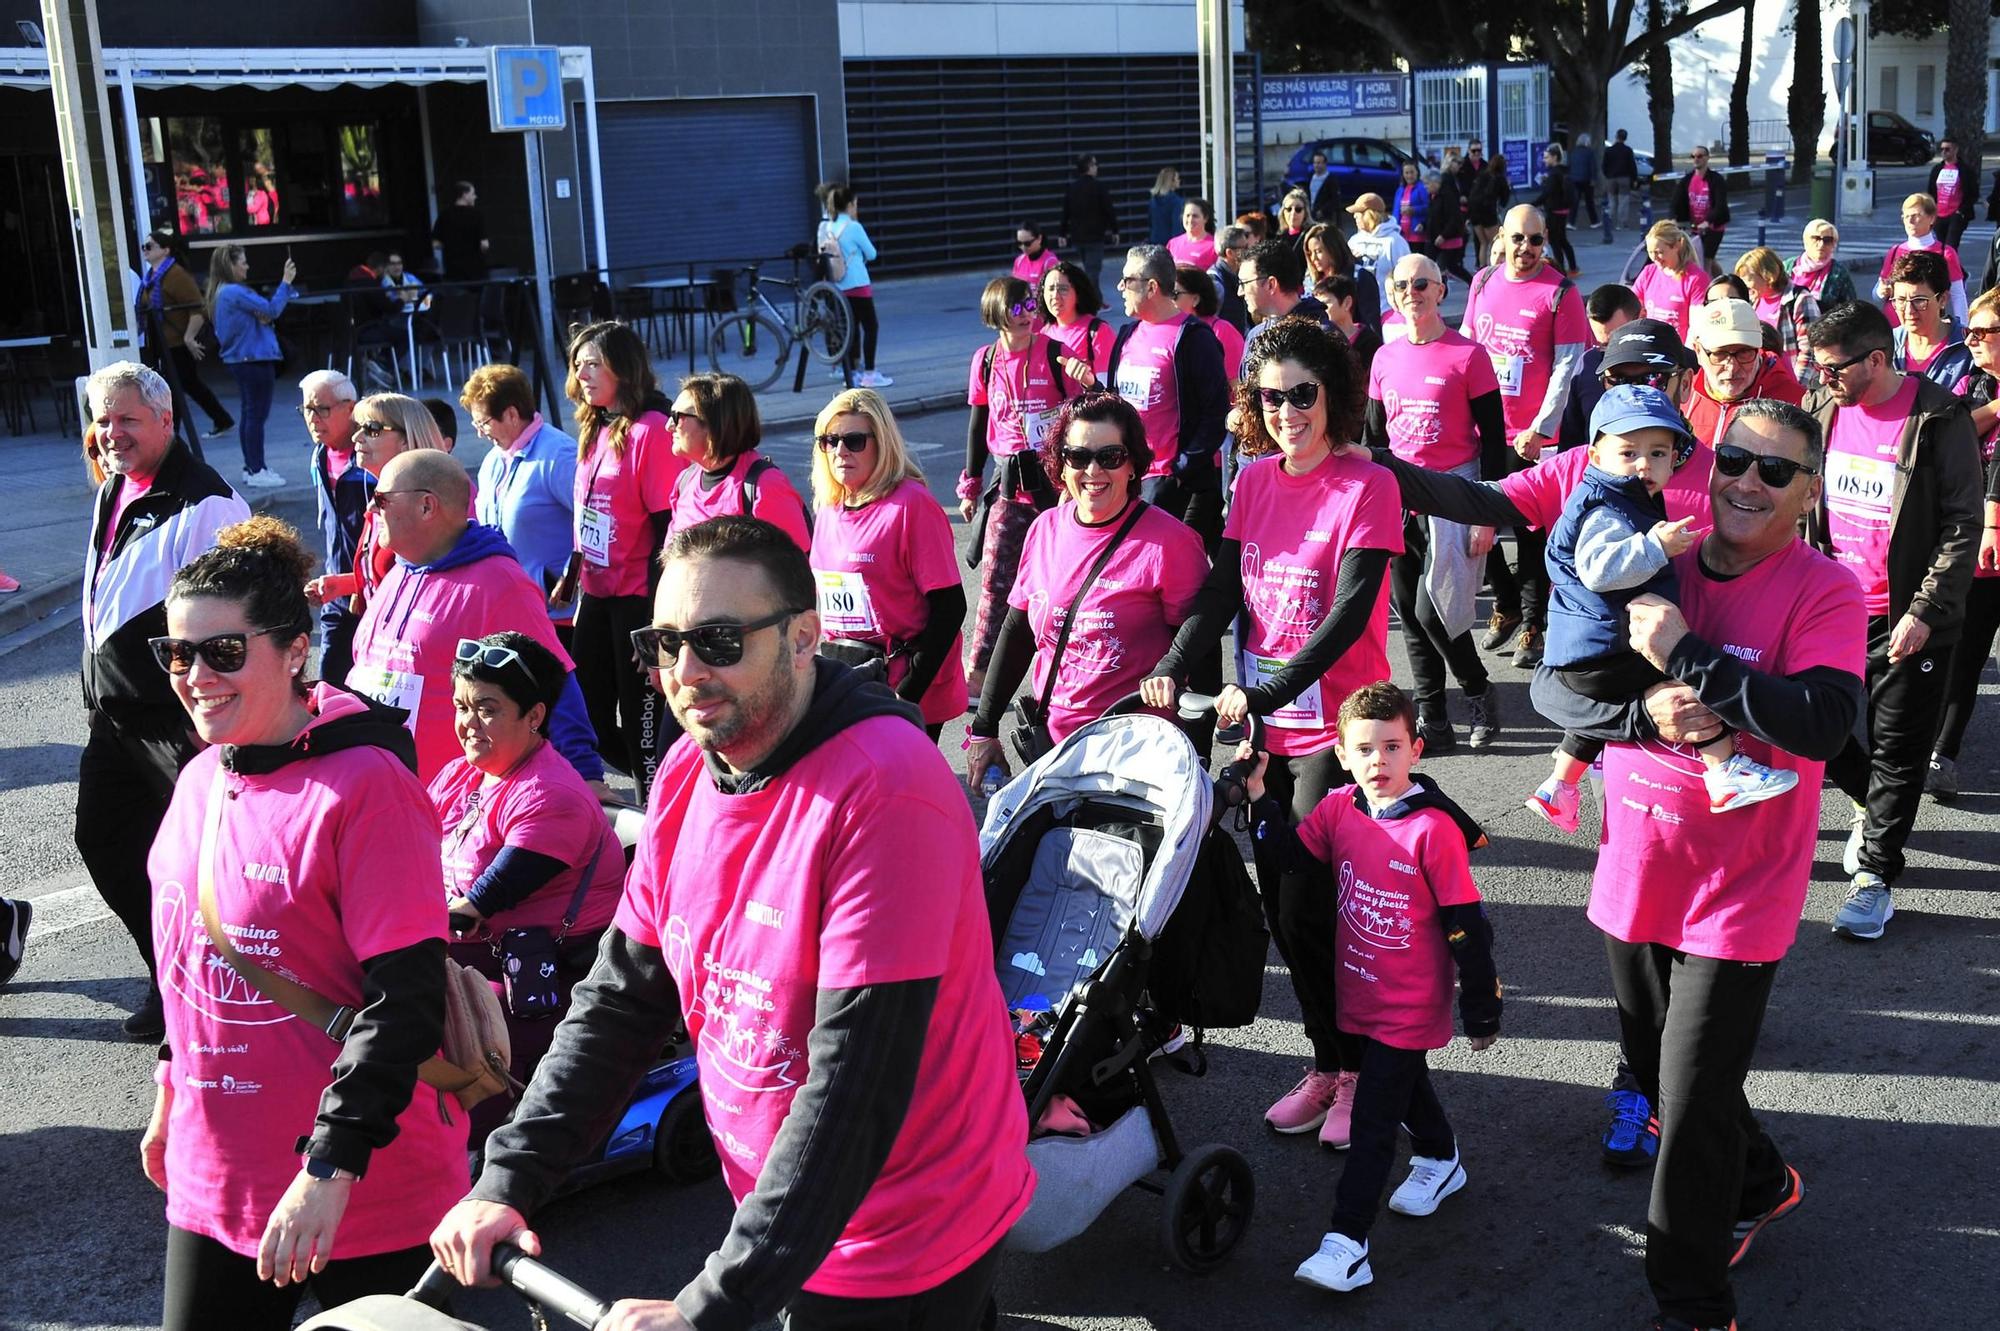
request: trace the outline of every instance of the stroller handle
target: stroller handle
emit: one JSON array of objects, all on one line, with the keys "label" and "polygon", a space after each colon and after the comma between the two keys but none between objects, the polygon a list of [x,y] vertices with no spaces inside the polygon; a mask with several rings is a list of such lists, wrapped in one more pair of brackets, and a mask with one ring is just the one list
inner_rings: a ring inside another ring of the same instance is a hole
[{"label": "stroller handle", "polygon": [[[498,1243],[492,1251],[492,1267],[496,1276],[527,1300],[583,1328],[594,1329],[609,1316],[610,1305],[509,1243]],[[462,1287],[434,1260],[408,1296],[435,1308],[443,1308],[445,1301]]]}]

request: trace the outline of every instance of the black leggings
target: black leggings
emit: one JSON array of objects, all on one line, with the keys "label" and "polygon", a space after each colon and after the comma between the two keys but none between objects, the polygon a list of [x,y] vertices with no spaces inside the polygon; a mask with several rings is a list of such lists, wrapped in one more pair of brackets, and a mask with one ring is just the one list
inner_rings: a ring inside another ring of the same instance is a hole
[{"label": "black leggings", "polygon": [[331,1308],[371,1294],[403,1294],[416,1284],[432,1260],[428,1247],[419,1246],[377,1255],[332,1261],[320,1273],[281,1288],[257,1278],[255,1257],[237,1254],[212,1238],[170,1226],[167,1239],[162,1331],[206,1331],[227,1326],[232,1331],[288,1331],[303,1293],[309,1287],[323,1308]]},{"label": "black leggings", "polygon": [[[1273,855],[1259,842],[1253,842],[1253,857],[1268,927],[1290,974],[1316,1067],[1319,1071],[1360,1070],[1360,1038],[1338,1031],[1336,1024],[1335,900],[1326,869],[1318,868],[1302,873],[1278,873]],[[1289,808],[1293,825],[1300,823],[1336,784],[1347,778],[1333,747],[1314,754],[1292,757],[1271,753],[1265,779],[1268,794]]]},{"label": "black leggings", "polygon": [[875,370],[879,325],[873,297],[848,294],[848,299],[855,323],[855,330],[846,358],[847,364],[851,369],[859,363],[867,371]]},{"label": "black leggings", "polygon": [[1431,532],[1428,518],[1412,513],[1406,517],[1404,533],[1405,553],[1393,557],[1390,567],[1391,590],[1410,660],[1415,697],[1422,715],[1441,718],[1444,711],[1448,669],[1469,696],[1484,695],[1490,679],[1469,630],[1451,638],[1424,584]]},{"label": "black leggings", "polygon": [[1567,237],[1568,214],[1552,213],[1547,217],[1548,227],[1549,253],[1551,260],[1560,271],[1566,273],[1575,271],[1578,267],[1574,250]]},{"label": "black leggings", "polygon": [[603,760],[632,776],[642,806],[661,755],[677,733],[663,697],[652,689],[632,658],[630,632],[650,624],[650,604],[647,596],[596,597],[586,593],[578,596],[570,648],[578,684]]},{"label": "black leggings", "polygon": [[1962,635],[1954,646],[1945,677],[1945,704],[1933,751],[1938,755],[1955,761],[1975,706],[1980,679],[1993,649],[1996,632],[2000,632],[2000,578],[1974,578],[1966,602],[1966,618]]}]

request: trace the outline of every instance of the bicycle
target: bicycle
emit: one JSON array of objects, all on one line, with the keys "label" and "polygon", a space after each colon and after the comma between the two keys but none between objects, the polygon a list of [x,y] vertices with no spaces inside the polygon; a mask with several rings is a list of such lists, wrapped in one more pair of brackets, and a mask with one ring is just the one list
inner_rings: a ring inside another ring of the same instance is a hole
[{"label": "bicycle", "polygon": [[[848,300],[834,283],[821,279],[805,283],[797,276],[801,253],[793,251],[793,278],[760,277],[761,263],[746,267],[747,307],[718,321],[709,338],[709,356],[714,371],[739,375],[756,392],[769,388],[785,369],[795,345],[802,347],[793,391],[803,383],[806,351],[829,366],[843,363],[854,336],[854,320]],[[789,314],[782,312],[761,289],[766,283],[790,288],[794,296]]]}]

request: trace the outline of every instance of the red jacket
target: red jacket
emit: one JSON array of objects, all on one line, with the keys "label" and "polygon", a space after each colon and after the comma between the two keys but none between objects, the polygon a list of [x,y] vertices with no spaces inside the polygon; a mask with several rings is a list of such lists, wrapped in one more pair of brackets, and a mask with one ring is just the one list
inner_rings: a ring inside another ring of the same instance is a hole
[{"label": "red jacket", "polygon": [[1714,397],[1709,390],[1705,369],[1699,370],[1680,406],[1692,433],[1698,440],[1712,448],[1719,445],[1741,402],[1753,398],[1769,398],[1801,406],[1805,392],[1796,377],[1777,354],[1764,351],[1760,370],[1747,393],[1738,398],[1726,401]]}]

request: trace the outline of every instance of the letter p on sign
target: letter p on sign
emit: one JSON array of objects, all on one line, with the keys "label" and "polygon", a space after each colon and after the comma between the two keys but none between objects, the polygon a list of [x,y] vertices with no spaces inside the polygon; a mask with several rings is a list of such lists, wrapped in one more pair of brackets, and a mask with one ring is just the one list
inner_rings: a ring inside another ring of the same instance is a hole
[{"label": "letter p on sign", "polygon": [[566,127],[566,106],[562,92],[561,60],[559,47],[496,46],[488,48],[488,79],[491,128],[496,132],[560,130]]}]

